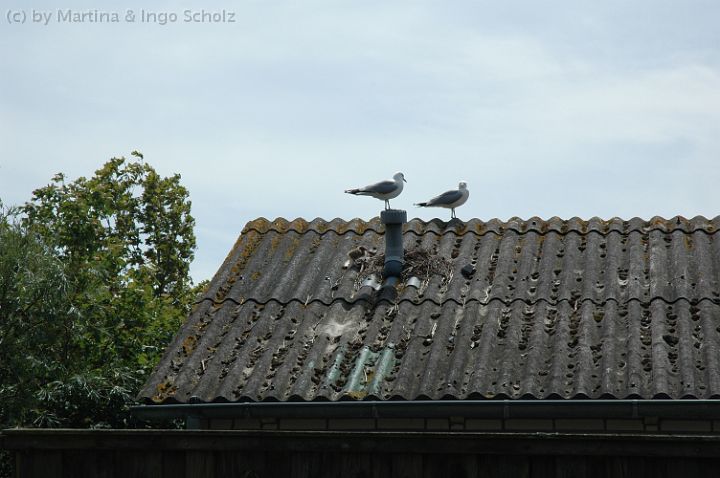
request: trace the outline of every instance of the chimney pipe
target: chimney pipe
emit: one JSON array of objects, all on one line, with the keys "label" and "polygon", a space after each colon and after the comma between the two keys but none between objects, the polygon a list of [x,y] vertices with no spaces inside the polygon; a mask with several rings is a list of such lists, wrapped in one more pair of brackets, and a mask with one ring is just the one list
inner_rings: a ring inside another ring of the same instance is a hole
[{"label": "chimney pipe", "polygon": [[388,209],[381,211],[381,221],[385,226],[385,243],[386,241],[383,275],[386,281],[391,278],[397,278],[390,282],[396,282],[401,275],[404,263],[404,254],[402,234],[402,225],[407,222],[407,214],[405,210]]}]

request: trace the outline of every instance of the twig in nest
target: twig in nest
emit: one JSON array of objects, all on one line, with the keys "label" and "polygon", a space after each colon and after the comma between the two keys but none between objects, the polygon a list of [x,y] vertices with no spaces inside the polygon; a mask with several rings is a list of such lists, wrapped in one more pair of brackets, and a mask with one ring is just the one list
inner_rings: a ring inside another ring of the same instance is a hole
[{"label": "twig in nest", "polygon": [[[436,274],[442,276],[442,284],[447,285],[451,280],[453,276],[453,261],[447,258],[438,255],[428,250],[420,248],[415,248],[405,252],[404,259],[404,264],[401,278],[404,282],[411,277],[419,277],[425,284],[429,283],[430,277]],[[385,259],[385,254],[379,254],[372,257],[368,257],[363,263],[356,282],[356,288],[359,288],[363,280],[373,274],[381,278]]]}]

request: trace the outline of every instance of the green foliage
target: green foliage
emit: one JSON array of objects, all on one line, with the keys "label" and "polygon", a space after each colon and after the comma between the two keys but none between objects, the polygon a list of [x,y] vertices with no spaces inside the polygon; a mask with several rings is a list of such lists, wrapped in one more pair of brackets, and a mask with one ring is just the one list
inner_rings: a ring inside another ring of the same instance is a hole
[{"label": "green foliage", "polygon": [[0,324],[0,402],[4,404],[0,411],[1,424],[26,423],[32,410],[23,404],[33,403],[35,392],[45,383],[49,370],[58,365],[46,359],[45,350],[52,349],[56,354],[57,363],[62,363],[68,348],[64,346],[73,335],[78,311],[70,306],[70,285],[64,265],[49,247],[19,224],[10,222],[8,214],[0,210]]},{"label": "green foliage", "polygon": [[0,426],[124,427],[133,425],[128,409],[144,380],[187,315],[196,293],[188,274],[195,244],[188,192],[180,183],[180,176],[162,177],[139,157],[130,161],[113,157],[89,179],[81,177],[67,184],[62,173],[55,176],[50,184],[34,191],[32,199],[18,210],[0,211],[0,401]]},{"label": "green foliage", "polygon": [[[89,179],[82,177],[67,185],[63,174],[56,175],[50,185],[34,191],[33,199],[21,209],[27,216],[25,222],[57,249],[79,279],[91,280],[86,273],[103,273],[106,281],[120,281],[119,286],[131,281],[152,285],[155,296],[169,295],[180,298],[188,290],[189,280],[188,272],[195,245],[194,220],[190,214],[190,203],[187,190],[181,185],[179,175],[162,179],[150,165],[141,161],[127,162],[125,158],[113,158]],[[85,270],[89,263],[100,264],[99,270]]]}]

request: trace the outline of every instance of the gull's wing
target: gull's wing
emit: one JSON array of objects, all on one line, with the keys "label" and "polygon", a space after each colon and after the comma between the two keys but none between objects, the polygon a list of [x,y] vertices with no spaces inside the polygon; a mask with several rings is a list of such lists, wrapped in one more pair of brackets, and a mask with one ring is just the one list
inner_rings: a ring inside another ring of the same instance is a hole
[{"label": "gull's wing", "polygon": [[458,190],[451,190],[443,193],[427,201],[426,206],[446,206],[452,204],[461,199],[462,195],[462,192]]},{"label": "gull's wing", "polygon": [[396,190],[398,185],[394,181],[388,180],[383,181],[360,188],[358,192],[365,193],[388,194]]}]

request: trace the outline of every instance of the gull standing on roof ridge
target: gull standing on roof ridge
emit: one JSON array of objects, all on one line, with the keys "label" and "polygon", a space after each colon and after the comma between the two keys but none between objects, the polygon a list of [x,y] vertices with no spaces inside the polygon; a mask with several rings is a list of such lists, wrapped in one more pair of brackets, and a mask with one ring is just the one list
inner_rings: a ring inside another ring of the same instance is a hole
[{"label": "gull standing on roof ridge", "polygon": [[451,209],[451,218],[457,218],[454,209],[464,204],[467,200],[469,196],[469,191],[467,188],[467,183],[464,181],[460,181],[459,186],[457,190],[449,190],[427,201],[415,204],[416,206],[423,207],[442,207]]},{"label": "gull standing on roof ridge", "polygon": [[402,172],[398,172],[393,176],[393,180],[386,180],[373,184],[364,187],[345,190],[345,193],[356,195],[370,196],[385,201],[385,210],[390,209],[389,200],[399,196],[403,189],[403,183],[408,181],[406,181]]}]

